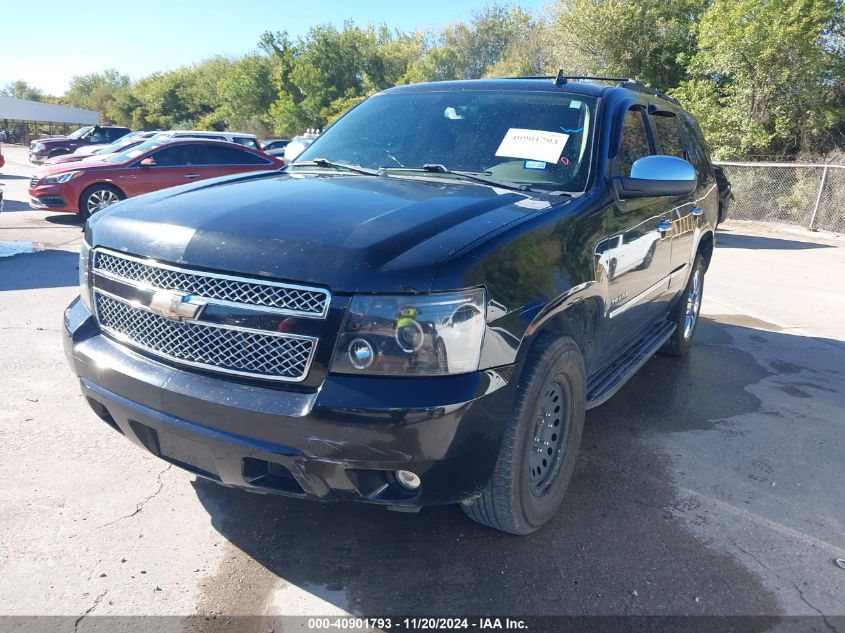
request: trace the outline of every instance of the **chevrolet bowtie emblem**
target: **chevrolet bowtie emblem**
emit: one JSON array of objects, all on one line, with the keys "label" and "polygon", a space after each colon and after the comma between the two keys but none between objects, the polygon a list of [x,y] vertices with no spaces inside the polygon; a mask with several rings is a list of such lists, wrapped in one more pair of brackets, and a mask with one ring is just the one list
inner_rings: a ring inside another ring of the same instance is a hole
[{"label": "chevrolet bowtie emblem", "polygon": [[150,301],[149,308],[154,311],[169,319],[180,320],[194,319],[206,304],[192,299],[191,296],[185,293],[164,290],[155,292],[155,293]]}]

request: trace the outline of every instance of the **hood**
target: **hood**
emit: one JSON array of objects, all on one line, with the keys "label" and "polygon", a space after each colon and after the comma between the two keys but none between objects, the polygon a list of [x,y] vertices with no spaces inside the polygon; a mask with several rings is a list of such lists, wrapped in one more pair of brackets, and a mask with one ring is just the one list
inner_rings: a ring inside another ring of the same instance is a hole
[{"label": "hood", "polygon": [[90,244],[191,267],[321,285],[337,292],[427,291],[440,265],[462,247],[503,226],[519,220],[550,204],[543,198],[486,186],[435,179],[420,180],[350,175],[264,174],[181,186],[125,201],[92,217],[85,234]]},{"label": "hood", "polygon": [[54,137],[47,139],[38,139],[34,141],[37,143],[42,144],[46,147],[59,146],[65,146],[69,145],[78,144],[79,140],[70,139],[66,137]]},{"label": "hood", "polygon": [[36,175],[41,178],[46,176],[69,171],[76,171],[83,169],[117,167],[121,166],[99,160],[92,160],[92,157],[75,157],[79,160],[70,159],[68,155],[68,160],[51,162],[47,162],[36,171]]}]

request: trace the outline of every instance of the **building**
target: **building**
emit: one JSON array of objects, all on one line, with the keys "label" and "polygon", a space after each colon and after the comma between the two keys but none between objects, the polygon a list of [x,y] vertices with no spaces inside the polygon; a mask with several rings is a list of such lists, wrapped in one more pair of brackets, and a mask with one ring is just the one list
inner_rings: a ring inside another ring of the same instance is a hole
[{"label": "building", "polygon": [[21,99],[0,95],[0,139],[9,142],[28,143],[30,139],[43,135],[65,134],[80,126],[97,124],[99,117],[98,112],[71,107]]}]

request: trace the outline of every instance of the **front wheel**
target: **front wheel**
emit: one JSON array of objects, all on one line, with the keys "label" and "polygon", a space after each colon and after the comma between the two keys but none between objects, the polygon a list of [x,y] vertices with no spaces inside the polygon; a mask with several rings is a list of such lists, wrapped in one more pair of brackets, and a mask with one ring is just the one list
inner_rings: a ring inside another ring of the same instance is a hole
[{"label": "front wheel", "polygon": [[118,189],[110,185],[101,184],[99,185],[94,185],[85,190],[80,198],[79,209],[80,216],[84,219],[86,219],[95,213],[121,200],[125,199],[125,195]]},{"label": "front wheel", "polygon": [[577,345],[569,337],[544,335],[531,347],[520,383],[493,475],[479,496],[462,504],[464,512],[473,520],[499,530],[521,535],[533,532],[553,518],[560,506],[573,473],[583,430],[586,394],[586,378],[583,357]]},{"label": "front wheel", "polygon": [[687,285],[670,317],[671,321],[675,323],[676,328],[672,336],[666,343],[661,351],[668,354],[678,356],[685,356],[690,349],[693,337],[698,324],[703,293],[704,277],[706,268],[703,257],[699,254],[695,258],[690,276]]}]

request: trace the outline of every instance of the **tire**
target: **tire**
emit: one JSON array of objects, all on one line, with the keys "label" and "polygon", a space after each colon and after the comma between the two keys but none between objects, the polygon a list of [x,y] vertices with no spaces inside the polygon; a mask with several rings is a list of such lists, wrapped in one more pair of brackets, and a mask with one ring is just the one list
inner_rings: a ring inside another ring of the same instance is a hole
[{"label": "tire", "polygon": [[531,533],[552,519],[560,506],[573,473],[583,430],[586,394],[586,377],[583,357],[577,345],[569,337],[542,335],[534,344],[527,358],[493,475],[479,496],[461,505],[465,513],[471,519],[498,530],[520,535]]},{"label": "tire", "polygon": [[670,319],[676,326],[675,332],[660,351],[663,353],[676,356],[684,356],[688,353],[699,322],[700,309],[703,293],[705,269],[704,258],[699,253],[695,259],[687,285],[671,314]]},{"label": "tire", "polygon": [[83,219],[87,219],[93,214],[121,200],[125,199],[125,195],[122,191],[115,187],[107,184],[96,184],[87,188],[80,197],[79,206],[79,214]]}]

